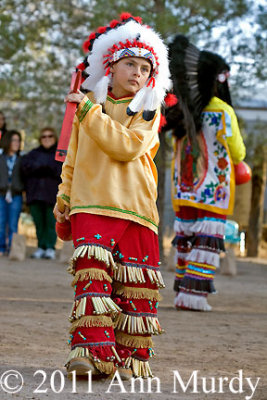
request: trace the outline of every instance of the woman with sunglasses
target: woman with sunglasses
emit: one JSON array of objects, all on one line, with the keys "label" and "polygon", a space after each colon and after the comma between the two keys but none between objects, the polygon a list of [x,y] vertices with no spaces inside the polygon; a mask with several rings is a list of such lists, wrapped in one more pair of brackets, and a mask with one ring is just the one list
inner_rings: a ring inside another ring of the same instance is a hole
[{"label": "woman with sunglasses", "polygon": [[10,249],[13,233],[17,232],[19,218],[22,206],[22,192],[24,188],[21,172],[21,158],[20,154],[21,140],[21,134],[13,129],[12,131],[7,131],[5,135],[5,140],[3,148],[3,152],[0,156],[0,236],[0,257],[8,253]]},{"label": "woman with sunglasses", "polygon": [[57,138],[54,128],[46,127],[41,130],[39,138],[40,146],[29,152],[22,160],[22,168],[26,184],[26,198],[36,227],[36,231],[38,242],[38,247],[31,257],[38,259],[42,258],[55,259],[55,245],[57,237],[55,230],[55,220],[53,214],[53,208],[56,201],[57,188],[60,181],[61,167],[61,163],[55,160],[55,155],[57,143]]}]

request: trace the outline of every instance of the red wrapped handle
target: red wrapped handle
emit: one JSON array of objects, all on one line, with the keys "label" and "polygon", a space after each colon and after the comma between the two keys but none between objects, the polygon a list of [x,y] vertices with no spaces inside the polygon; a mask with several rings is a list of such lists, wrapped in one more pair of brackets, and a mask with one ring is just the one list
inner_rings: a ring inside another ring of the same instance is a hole
[{"label": "red wrapped handle", "polygon": [[[76,103],[67,102],[66,108],[63,122],[60,136],[56,152],[55,159],[58,161],[64,162],[65,160],[69,143],[71,134],[73,121],[77,107]],[[81,85],[82,75],[81,71],[79,70],[73,73],[70,88],[70,92],[77,92]]]}]

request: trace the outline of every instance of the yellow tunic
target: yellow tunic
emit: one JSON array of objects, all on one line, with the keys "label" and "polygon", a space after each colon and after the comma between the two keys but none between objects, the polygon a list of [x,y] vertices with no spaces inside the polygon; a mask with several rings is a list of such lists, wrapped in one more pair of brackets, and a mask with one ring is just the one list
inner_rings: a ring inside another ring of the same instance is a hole
[{"label": "yellow tunic", "polygon": [[74,120],[71,137],[66,159],[63,166],[60,185],[58,194],[71,209],[70,214],[83,212],[131,220],[149,228],[157,233],[159,219],[156,205],[157,191],[157,171],[153,161],[159,146],[158,130],[160,118],[159,110],[151,121],[145,121],[142,116],[142,111],[133,116],[128,116],[126,110],[133,97],[129,97],[116,100],[108,95],[105,105],[105,113],[101,112],[103,106],[90,102],[94,100],[90,92],[82,101],[79,106]]}]

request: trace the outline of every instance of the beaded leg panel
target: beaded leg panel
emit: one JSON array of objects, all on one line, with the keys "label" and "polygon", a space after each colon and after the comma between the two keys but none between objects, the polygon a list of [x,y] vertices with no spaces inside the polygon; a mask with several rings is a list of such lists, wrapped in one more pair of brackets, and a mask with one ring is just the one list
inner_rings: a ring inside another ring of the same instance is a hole
[{"label": "beaded leg panel", "polygon": [[174,242],[177,246],[178,255],[182,247],[187,248],[186,263],[182,278],[175,282],[174,288],[177,293],[175,300],[175,306],[188,309],[209,311],[212,309],[207,302],[207,297],[209,293],[215,293],[214,280],[214,275],[216,270],[219,266],[219,253],[224,250],[224,244],[223,240],[225,223],[225,217],[217,214],[189,207],[182,207],[176,215],[175,226],[176,235]]},{"label": "beaded leg panel", "polygon": [[[77,214],[71,217],[72,233],[75,249],[69,270],[74,276],[72,284],[74,291],[74,301],[69,319],[71,323],[69,344],[71,345],[71,350],[66,365],[74,358],[79,357],[85,357],[90,359],[98,370],[103,373],[109,374],[114,371],[114,363],[119,359],[116,349],[113,320],[116,314],[120,313],[121,309],[111,298],[113,269],[116,267],[112,254],[117,239],[125,229],[128,224],[127,221],[116,220],[118,224],[114,224],[114,218],[98,216],[87,214]],[[112,232],[113,236],[109,233]]]},{"label": "beaded leg panel", "polygon": [[154,353],[152,348],[153,346],[151,335],[155,334],[159,334],[163,332],[157,317],[157,310],[160,297],[158,289],[165,286],[159,268],[159,256],[157,236],[150,230],[135,223],[131,223],[120,240],[113,254],[117,269],[114,270],[114,280],[112,297],[114,301],[123,311],[115,316],[115,327],[116,347],[118,354],[122,355],[122,364],[127,368],[132,368],[134,376],[140,376],[146,378],[152,375],[148,361]]}]

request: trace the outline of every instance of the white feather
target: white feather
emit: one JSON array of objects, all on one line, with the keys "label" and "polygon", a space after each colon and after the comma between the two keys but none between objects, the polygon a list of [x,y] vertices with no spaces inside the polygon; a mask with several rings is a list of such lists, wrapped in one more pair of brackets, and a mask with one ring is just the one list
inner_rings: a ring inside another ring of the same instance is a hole
[{"label": "white feather", "polygon": [[110,75],[106,76],[105,76],[99,80],[94,89],[94,96],[96,100],[97,103],[104,103],[106,100],[108,91],[108,87],[110,82]]},{"label": "white feather", "polygon": [[147,89],[148,89],[145,85],[143,88],[138,91],[129,105],[130,110],[133,112],[137,112],[141,110],[144,104],[145,98],[147,93]]}]

